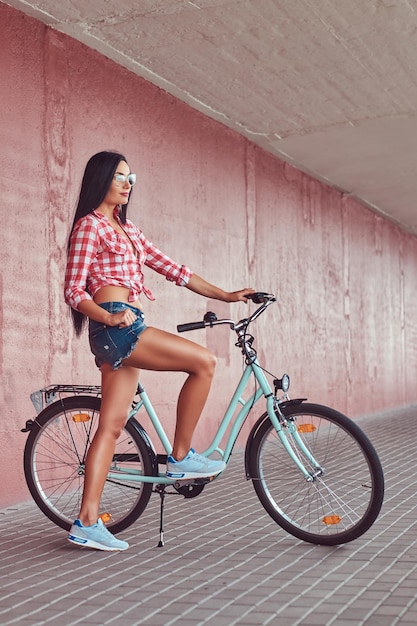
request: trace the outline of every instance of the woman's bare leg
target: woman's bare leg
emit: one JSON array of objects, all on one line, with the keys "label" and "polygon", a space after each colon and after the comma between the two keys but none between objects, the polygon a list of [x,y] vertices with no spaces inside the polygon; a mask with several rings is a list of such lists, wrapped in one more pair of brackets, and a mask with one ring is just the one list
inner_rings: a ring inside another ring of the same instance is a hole
[{"label": "woman's bare leg", "polygon": [[203,408],[207,399],[214,373],[216,362],[215,356],[205,348],[188,340],[155,328],[148,327],[141,335],[133,353],[123,363],[141,369],[160,371],[181,371],[187,373],[188,377],[183,386],[179,396],[177,408],[177,420],[172,455],[176,460],[180,460],[186,456],[190,449],[192,436]]},{"label": "woman's bare leg", "polygon": [[99,515],[100,500],[108,472],[113,456],[116,442],[126,422],[132,401],[136,391],[139,374],[138,370],[132,367],[124,367],[114,370],[109,365],[105,365],[101,368],[102,376],[102,396],[99,426],[89,449],[86,461],[84,488],[79,518],[82,524],[88,526],[96,523]]},{"label": "woman's bare leg", "polygon": [[99,513],[100,500],[114,452],[116,442],[124,426],[136,391],[140,368],[158,371],[182,371],[188,374],[178,399],[176,428],[172,454],[179,461],[189,452],[192,436],[205,403],[210,389],[216,362],[215,356],[202,346],[172,334],[153,328],[147,328],[141,335],[137,344],[130,357],[124,360],[121,368],[114,370],[107,364],[102,367],[102,396],[99,426],[87,455],[83,497],[79,517],[82,525],[90,525],[96,523]]}]

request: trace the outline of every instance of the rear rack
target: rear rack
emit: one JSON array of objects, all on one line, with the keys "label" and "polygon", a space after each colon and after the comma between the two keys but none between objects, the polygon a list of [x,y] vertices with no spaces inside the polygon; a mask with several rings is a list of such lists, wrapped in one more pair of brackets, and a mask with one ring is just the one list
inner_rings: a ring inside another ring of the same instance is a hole
[{"label": "rear rack", "polygon": [[101,386],[91,385],[50,385],[30,394],[30,398],[34,406],[37,413],[38,414],[47,406],[55,401],[67,396],[68,395],[74,396],[75,395],[89,395],[98,397],[101,392]]}]

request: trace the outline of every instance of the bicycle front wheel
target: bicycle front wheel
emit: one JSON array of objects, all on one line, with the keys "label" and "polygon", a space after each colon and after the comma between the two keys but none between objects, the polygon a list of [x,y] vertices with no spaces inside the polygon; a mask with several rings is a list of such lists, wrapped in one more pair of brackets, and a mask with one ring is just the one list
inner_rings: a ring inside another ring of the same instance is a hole
[{"label": "bicycle front wheel", "polygon": [[266,413],[253,439],[249,464],[250,477],[261,503],[272,518],[285,530],[299,539],[316,544],[327,545],[336,545],[349,542],[359,537],[369,529],[376,519],[382,506],[384,490],[384,480],[382,468],[376,452],[366,435],[354,422],[342,414],[328,407],[306,403],[282,408],[286,422],[283,426],[283,434],[293,452],[310,474],[309,480],[305,477],[284,448],[280,438]]},{"label": "bicycle front wheel", "polygon": [[[97,429],[100,411],[100,398],[88,396],[78,396],[63,399],[47,407],[33,424],[25,446],[24,457],[24,471],[27,484],[33,498],[40,509],[53,522],[68,531],[79,512],[84,483],[85,461],[89,447]],[[152,492],[152,485],[135,480],[141,474],[152,475],[152,465],[148,447],[136,427],[134,421],[128,420],[117,442],[109,473],[104,488],[101,500],[101,512],[105,521],[109,513],[112,518],[105,524],[114,533],[120,532],[132,524],[144,511]]]}]

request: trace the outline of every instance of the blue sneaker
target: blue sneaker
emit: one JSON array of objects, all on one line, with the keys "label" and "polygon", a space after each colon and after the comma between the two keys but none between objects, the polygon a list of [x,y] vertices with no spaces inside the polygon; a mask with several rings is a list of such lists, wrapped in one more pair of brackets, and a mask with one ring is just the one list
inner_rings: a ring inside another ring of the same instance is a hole
[{"label": "blue sneaker", "polygon": [[182,479],[207,478],[218,475],[225,469],[226,465],[223,461],[217,461],[209,459],[195,452],[192,448],[185,458],[180,461],[176,461],[172,456],[168,456],[167,462],[166,477],[174,479]]},{"label": "blue sneaker", "polygon": [[67,540],[78,545],[105,551],[119,551],[127,549],[129,546],[128,542],[116,539],[105,526],[100,518],[99,518],[97,523],[91,526],[84,526],[79,519],[75,520],[75,521],[71,528]]}]

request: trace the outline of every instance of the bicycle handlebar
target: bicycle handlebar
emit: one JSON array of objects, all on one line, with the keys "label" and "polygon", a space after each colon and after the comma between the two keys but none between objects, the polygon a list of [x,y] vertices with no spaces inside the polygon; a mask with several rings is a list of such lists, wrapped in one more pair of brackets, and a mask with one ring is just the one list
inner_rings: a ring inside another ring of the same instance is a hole
[{"label": "bicycle handlebar", "polygon": [[[204,328],[208,326],[212,327],[212,326],[220,324],[229,324],[232,329],[235,330],[237,326],[233,320],[225,320],[227,319],[218,320],[216,314],[211,312],[207,312],[202,321],[177,325],[177,332],[181,333]],[[248,294],[246,297],[256,304],[261,304],[262,306],[254,312],[248,320],[242,320],[237,324],[239,325],[243,322],[248,323],[252,321],[270,304],[276,301],[275,295],[264,292],[256,292],[252,294]]]},{"label": "bicycle handlebar", "polygon": [[205,328],[207,324],[203,321],[198,321],[200,322],[189,323],[178,325],[177,326],[177,331],[180,333],[198,329]]}]

